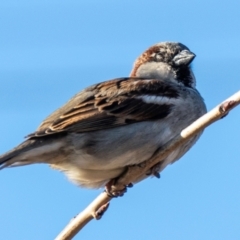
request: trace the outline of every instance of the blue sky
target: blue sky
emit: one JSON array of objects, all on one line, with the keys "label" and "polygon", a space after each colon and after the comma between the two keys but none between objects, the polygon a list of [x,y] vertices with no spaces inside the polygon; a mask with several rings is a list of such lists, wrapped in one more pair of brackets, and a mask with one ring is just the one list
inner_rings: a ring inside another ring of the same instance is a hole
[{"label": "blue sky", "polygon": [[[89,85],[112,78],[128,76],[135,58],[148,47],[160,41],[179,41],[186,45],[197,55],[193,67],[197,80],[197,87],[203,96],[208,107],[210,109],[240,89],[240,20],[239,16],[240,2],[236,0],[222,1],[213,0],[205,1],[184,0],[180,1],[127,0],[115,1],[97,0],[79,1],[74,0],[66,1],[47,1],[1,0],[0,5],[0,108],[1,112],[0,125],[0,152],[3,153],[20,143],[26,135],[32,132],[48,114],[59,107],[80,90]],[[240,131],[239,126],[240,108],[236,108],[227,117],[208,128],[198,142],[181,160],[165,169],[161,175],[161,180],[149,179],[136,185],[122,198],[113,200],[102,221],[92,221],[75,239],[160,239],[165,240],[240,239],[239,223],[240,219],[240,168],[239,153]],[[81,189],[69,183],[64,175],[44,165],[34,165],[20,168],[6,169],[0,172],[0,181],[1,197],[0,214],[1,238],[10,240],[15,239],[53,239],[69,220],[99,194],[102,190],[89,190]]]}]

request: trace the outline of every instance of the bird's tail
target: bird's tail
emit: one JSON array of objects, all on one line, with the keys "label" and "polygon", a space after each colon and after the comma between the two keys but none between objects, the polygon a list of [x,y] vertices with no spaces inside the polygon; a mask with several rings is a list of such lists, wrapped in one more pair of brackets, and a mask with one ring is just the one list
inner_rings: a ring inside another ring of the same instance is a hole
[{"label": "bird's tail", "polygon": [[61,140],[56,142],[52,141],[52,138],[46,137],[48,138],[37,138],[29,139],[25,141],[13,149],[6,153],[0,156],[0,170],[6,167],[22,166],[25,165],[36,163],[49,163],[56,158],[62,145],[62,141]]},{"label": "bird's tail", "polygon": [[36,144],[36,140],[27,140],[25,141],[13,149],[2,155],[0,155],[0,170],[6,167],[19,166],[25,165],[31,163],[28,163],[22,159],[17,156],[19,156],[24,153],[33,148]]}]

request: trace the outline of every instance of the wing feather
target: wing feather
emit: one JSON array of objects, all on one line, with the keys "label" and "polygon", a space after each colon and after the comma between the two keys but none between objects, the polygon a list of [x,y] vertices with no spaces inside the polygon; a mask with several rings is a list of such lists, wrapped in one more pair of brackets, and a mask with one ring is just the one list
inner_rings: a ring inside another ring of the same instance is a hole
[{"label": "wing feather", "polygon": [[160,102],[148,102],[144,101],[144,96],[159,96],[173,99],[177,99],[179,95],[178,89],[179,85],[173,83],[155,79],[131,78],[121,78],[94,85],[84,90],[73,97],[69,102],[49,116],[40,126],[35,133],[29,135],[30,138],[44,136],[61,132],[78,132],[78,133],[98,130],[116,127],[141,121],[149,121],[159,119],[166,117],[174,106],[172,103]]}]

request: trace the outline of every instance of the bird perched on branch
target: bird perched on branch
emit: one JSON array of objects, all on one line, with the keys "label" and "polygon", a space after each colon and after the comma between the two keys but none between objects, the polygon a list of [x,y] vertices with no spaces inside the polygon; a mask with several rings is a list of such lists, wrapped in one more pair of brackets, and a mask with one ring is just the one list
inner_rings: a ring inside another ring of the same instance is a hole
[{"label": "bird perched on branch", "polygon": [[[151,157],[157,149],[175,137],[186,127],[206,112],[204,101],[195,87],[195,78],[190,66],[195,56],[187,47],[180,43],[172,42],[163,42],[150,47],[138,57],[133,66],[130,77],[119,78],[103,82],[89,87],[78,93],[63,106],[46,118],[35,132],[27,136],[26,140],[18,146],[0,157],[0,168],[39,163],[46,163],[66,174],[71,181],[83,187],[90,188],[97,188],[102,187],[123,173],[128,166],[139,164]],[[200,133],[181,146],[176,149],[167,157],[151,172],[155,175],[161,171],[169,164],[174,162],[190,149],[199,137]]]}]

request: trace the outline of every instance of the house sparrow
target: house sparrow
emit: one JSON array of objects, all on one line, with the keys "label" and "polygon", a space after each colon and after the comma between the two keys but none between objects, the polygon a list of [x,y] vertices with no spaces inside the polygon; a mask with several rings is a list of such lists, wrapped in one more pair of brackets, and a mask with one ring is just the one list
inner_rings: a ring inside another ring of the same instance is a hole
[{"label": "house sparrow", "polygon": [[[99,188],[104,186],[112,179],[116,178],[126,170],[127,166],[139,164],[151,157],[156,150],[178,135],[182,130],[206,112],[204,101],[195,87],[195,78],[191,69],[190,64],[195,56],[187,47],[180,43],[172,42],[161,42],[149,48],[135,61],[130,77],[113,79],[89,87],[78,93],[62,107],[57,110],[44,120],[36,131],[28,136],[26,141],[0,157],[0,168],[19,166],[36,163],[47,163],[54,168],[64,172],[71,181],[83,187],[90,188]],[[190,149],[202,133],[200,133],[181,146],[174,150],[167,158],[162,161],[158,171],[162,171],[167,165],[174,162]]]}]

